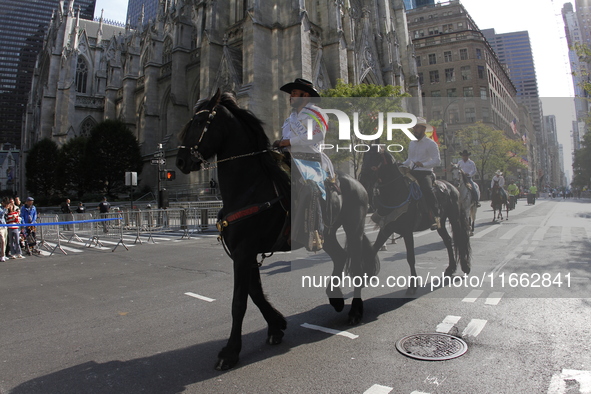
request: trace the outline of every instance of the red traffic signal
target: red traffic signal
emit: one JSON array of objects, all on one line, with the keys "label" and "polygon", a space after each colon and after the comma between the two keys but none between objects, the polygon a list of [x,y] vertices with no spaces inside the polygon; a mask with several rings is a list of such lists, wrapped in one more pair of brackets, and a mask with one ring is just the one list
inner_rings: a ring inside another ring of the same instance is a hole
[{"label": "red traffic signal", "polygon": [[170,181],[175,179],[176,178],[176,174],[175,171],[166,171],[166,172],[165,176],[166,180]]}]

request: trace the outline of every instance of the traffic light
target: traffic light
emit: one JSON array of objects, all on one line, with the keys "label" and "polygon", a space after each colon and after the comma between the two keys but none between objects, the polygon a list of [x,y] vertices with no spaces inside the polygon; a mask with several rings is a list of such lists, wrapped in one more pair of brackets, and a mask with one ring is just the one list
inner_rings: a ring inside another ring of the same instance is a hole
[{"label": "traffic light", "polygon": [[176,178],[176,174],[175,171],[173,171],[167,170],[165,176],[165,177],[167,181],[171,181],[175,179]]}]

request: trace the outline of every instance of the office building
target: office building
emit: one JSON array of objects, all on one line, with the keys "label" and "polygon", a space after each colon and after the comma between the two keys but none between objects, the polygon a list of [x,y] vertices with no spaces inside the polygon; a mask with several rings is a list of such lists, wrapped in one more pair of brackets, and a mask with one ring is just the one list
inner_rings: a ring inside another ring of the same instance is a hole
[{"label": "office building", "polygon": [[143,23],[147,23],[151,20],[155,19],[158,13],[158,9],[160,2],[159,0],[129,0],[128,4],[127,13],[127,20],[130,24],[132,28],[137,28],[138,24],[138,21],[143,20]]},{"label": "office building", "polygon": [[[424,113],[428,120],[443,120],[439,135],[443,137],[445,148],[442,157],[447,167],[462,148],[454,142],[455,131],[479,121],[506,132],[508,136],[516,137],[510,123],[519,117],[519,109],[515,100],[516,90],[507,73],[490,46],[466,10],[458,0],[454,0],[429,7],[423,7],[407,11],[408,28],[414,44],[416,59],[424,102]],[[486,177],[493,174],[482,174]]]},{"label": "office building", "polygon": [[0,84],[0,143],[8,142],[18,147],[21,147],[21,133],[24,113],[28,98],[37,56],[42,47],[45,34],[54,12],[59,7],[70,12],[80,9],[81,18],[93,19],[96,0],[79,0],[71,3],[55,0],[26,0],[22,1],[6,0],[0,0],[0,55],[1,63]]}]

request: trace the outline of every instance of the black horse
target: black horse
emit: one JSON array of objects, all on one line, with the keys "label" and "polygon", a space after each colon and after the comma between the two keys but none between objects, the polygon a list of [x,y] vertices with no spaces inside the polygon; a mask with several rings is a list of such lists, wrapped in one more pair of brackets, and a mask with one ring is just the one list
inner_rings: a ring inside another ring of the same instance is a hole
[{"label": "black horse", "polygon": [[[233,95],[218,92],[211,99],[199,102],[193,117],[178,137],[183,145],[179,147],[176,165],[185,174],[210,164],[205,161],[217,154],[218,184],[223,201],[222,218],[218,224],[224,243],[233,261],[234,287],[232,306],[232,328],[228,343],[219,353],[216,369],[223,370],[233,367],[238,361],[241,348],[241,329],[249,295],[260,310],[268,324],[267,340],[269,344],[281,344],[287,320],[268,301],[263,293],[257,255],[296,248],[284,234],[289,233],[290,219],[290,186],[288,177],[279,167],[261,123],[250,111],[239,108]],[[333,212],[333,220],[325,223],[324,238],[324,249],[332,259],[334,266],[332,275],[338,276],[346,271],[350,276],[375,275],[379,267],[379,262],[364,231],[368,200],[367,194],[361,185],[350,176],[339,175],[340,193],[332,189],[329,210]],[[360,295],[361,288],[355,288],[349,316],[349,324],[357,324],[362,317],[363,305]],[[344,308],[344,299],[340,288],[331,291],[326,288],[331,304],[338,312]],[[336,230],[343,226],[348,243],[345,250],[337,241]]]},{"label": "black horse", "polygon": [[[380,166],[378,170],[378,195],[373,199],[378,212],[372,217],[375,221],[381,221],[380,229],[373,247],[375,254],[392,233],[399,233],[404,239],[407,255],[407,261],[410,267],[412,277],[416,277],[414,245],[413,232],[427,230],[432,223],[426,208],[420,197],[421,193],[418,185],[405,176],[406,169],[392,161]],[[443,240],[448,252],[449,264],[445,272],[445,276],[450,276],[456,271],[458,258],[463,272],[469,274],[471,267],[471,253],[468,222],[465,212],[460,206],[459,191],[447,181],[437,180],[434,184],[440,212],[440,220],[441,226],[437,231]],[[416,291],[416,282],[412,281],[406,293],[412,296]],[[453,242],[446,228],[447,218],[451,223],[453,235]]]}]

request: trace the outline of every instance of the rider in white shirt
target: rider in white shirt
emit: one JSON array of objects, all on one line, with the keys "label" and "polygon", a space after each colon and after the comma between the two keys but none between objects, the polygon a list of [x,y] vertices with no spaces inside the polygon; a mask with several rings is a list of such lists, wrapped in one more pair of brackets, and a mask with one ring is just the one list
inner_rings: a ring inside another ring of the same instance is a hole
[{"label": "rider in white shirt", "polygon": [[471,191],[473,200],[477,202],[478,207],[480,207],[479,198],[479,190],[475,184],[473,180],[474,175],[477,173],[477,169],[475,163],[468,157],[472,154],[465,149],[461,152],[462,160],[458,161],[457,165],[468,177],[470,183],[472,187]]},{"label": "rider in white shirt", "polygon": [[501,188],[501,192],[504,197],[504,198],[508,200],[508,196],[504,188],[505,180],[500,170],[497,170],[491,181],[491,189],[493,189],[495,182],[498,182],[498,186]]},{"label": "rider in white shirt", "polygon": [[424,118],[417,117],[417,123],[413,128],[413,133],[417,140],[410,141],[408,149],[408,159],[402,164],[411,169],[411,173],[418,181],[428,206],[433,216],[434,222],[431,227],[431,231],[440,228],[439,208],[436,196],[433,187],[435,180],[435,176],[433,170],[434,167],[440,165],[441,162],[438,144],[425,135],[426,131],[430,131],[434,128],[427,123]]}]

